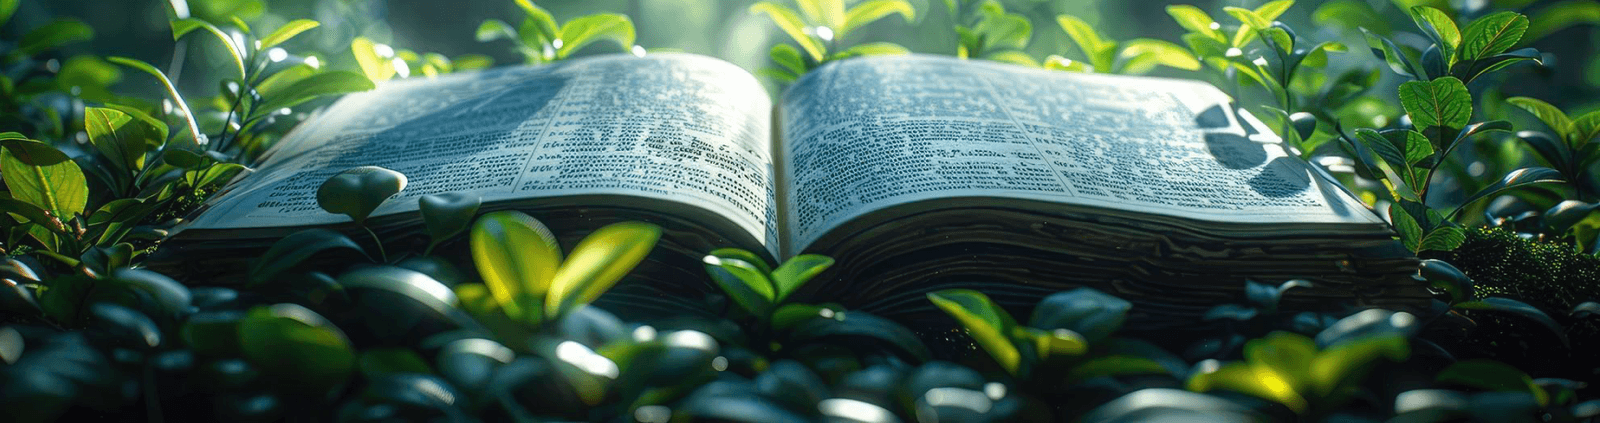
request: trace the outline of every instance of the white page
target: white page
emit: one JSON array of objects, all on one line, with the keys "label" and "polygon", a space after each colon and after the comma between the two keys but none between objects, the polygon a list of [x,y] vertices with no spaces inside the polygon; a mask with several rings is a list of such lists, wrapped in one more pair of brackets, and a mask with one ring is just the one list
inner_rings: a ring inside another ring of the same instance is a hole
[{"label": "white page", "polygon": [[389,82],[370,92],[349,95],[285,139],[258,170],[232,187],[189,227],[199,229],[277,227],[346,222],[349,218],[320,210],[315,201],[316,191],[329,176],[350,167],[376,164],[408,175],[407,188],[382,206],[374,216],[416,211],[419,195],[450,192],[477,193],[487,201],[578,195],[608,194],[645,197],[693,205],[727,217],[773,249],[777,246],[769,134],[771,100],[753,76],[732,64],[703,56],[670,54],[644,57],[600,56],[544,67],[521,67]]},{"label": "white page", "polygon": [[1222,222],[1267,223],[1381,223],[1355,199],[1315,174],[1309,164],[1287,154],[1275,136],[1254,122],[1248,133],[1235,113],[1227,113],[1228,97],[1210,85],[1196,81],[1079,74],[933,56],[900,56],[847,60],[813,70],[788,91],[783,100],[784,193],[787,197],[788,251],[798,252],[833,227],[867,213],[907,202],[954,197],[1000,197],[1058,202]]}]

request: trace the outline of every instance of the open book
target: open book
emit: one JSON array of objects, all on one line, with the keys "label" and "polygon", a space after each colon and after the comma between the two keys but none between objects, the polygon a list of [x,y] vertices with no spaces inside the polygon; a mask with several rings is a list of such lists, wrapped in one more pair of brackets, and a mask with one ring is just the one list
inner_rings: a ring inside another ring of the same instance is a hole
[{"label": "open book", "polygon": [[645,220],[664,226],[663,242],[632,278],[607,297],[644,301],[711,291],[697,259],[716,247],[739,246],[781,260],[804,252],[831,255],[840,264],[797,294],[888,315],[931,309],[921,293],[956,286],[984,289],[999,302],[1030,306],[1045,294],[1086,284],[1146,304],[1134,316],[1190,319],[1216,304],[1241,301],[1244,278],[1271,281],[1305,277],[1317,283],[1285,300],[1323,309],[1336,299],[1372,304],[1408,303],[1427,298],[1425,289],[1409,278],[1417,263],[1392,239],[1388,225],[1318,169],[1287,153],[1277,138],[1215,88],[1195,81],[1053,72],[1001,64],[921,55],[851,59],[814,69],[785,92],[775,114],[772,101],[752,74],[723,61],[696,55],[599,56],[540,67],[521,67],[386,83],[374,91],[346,96],[270,149],[256,171],[225,188],[175,238],[177,246],[284,235],[295,229],[349,222],[316,206],[315,191],[328,176],[354,166],[377,164],[408,175],[407,188],[376,211],[369,223],[394,240],[418,232],[417,196],[464,191],[482,196],[486,207],[528,210],[569,241],[615,220]]}]

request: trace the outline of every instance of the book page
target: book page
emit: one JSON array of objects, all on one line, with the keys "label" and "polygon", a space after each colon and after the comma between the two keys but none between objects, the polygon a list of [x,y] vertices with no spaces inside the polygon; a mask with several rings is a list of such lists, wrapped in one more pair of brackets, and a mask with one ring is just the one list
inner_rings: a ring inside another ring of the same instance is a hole
[{"label": "book page", "polygon": [[775,207],[769,134],[771,100],[753,76],[732,64],[703,56],[669,54],[644,57],[601,56],[541,67],[523,67],[388,82],[373,91],[347,96],[283,140],[255,173],[226,189],[190,227],[203,229],[293,226],[347,222],[349,218],[320,210],[315,192],[329,176],[354,166],[375,165],[397,170],[410,179],[405,189],[378,209],[374,216],[417,211],[417,196],[448,192],[476,193],[488,201],[578,195],[624,195],[670,201],[698,207],[732,220],[757,240],[776,248]]},{"label": "book page", "polygon": [[1226,95],[1199,81],[1080,74],[934,56],[895,56],[840,61],[810,72],[786,92],[782,107],[784,173],[779,179],[786,202],[786,252],[800,252],[831,228],[866,213],[909,202],[952,197],[1000,197],[1073,204],[1210,221],[1249,223],[1377,223],[1382,221],[1304,161],[1289,155],[1275,136],[1247,114],[1233,112]]}]

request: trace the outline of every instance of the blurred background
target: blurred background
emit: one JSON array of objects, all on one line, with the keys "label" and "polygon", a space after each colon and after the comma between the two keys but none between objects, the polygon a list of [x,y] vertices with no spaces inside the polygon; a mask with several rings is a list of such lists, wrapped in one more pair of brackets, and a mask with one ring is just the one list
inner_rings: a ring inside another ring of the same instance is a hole
[{"label": "blurred background", "polygon": [[[509,41],[478,42],[474,35],[480,23],[495,18],[515,25],[525,16],[512,0],[127,0],[23,0],[12,22],[0,31],[0,36],[13,39],[56,18],[69,17],[87,22],[97,33],[92,42],[69,45],[67,52],[128,56],[159,64],[171,63],[175,51],[167,21],[170,6],[187,7],[192,15],[226,27],[230,16],[238,16],[262,33],[299,17],[319,20],[322,26],[289,42],[290,51],[313,52],[333,67],[355,69],[349,46],[353,37],[362,36],[399,48],[453,57],[472,53],[491,56],[497,66],[523,62]],[[1427,44],[1404,11],[1419,3],[1454,10],[1467,17],[1499,10],[1515,10],[1531,16],[1535,26],[1522,46],[1546,51],[1546,67],[1525,69],[1517,74],[1534,80],[1502,85],[1507,94],[1542,98],[1574,115],[1600,106],[1600,32],[1592,22],[1600,22],[1600,5],[1594,0],[1301,0],[1279,19],[1297,30],[1300,37],[1318,41],[1344,41],[1352,51],[1333,55],[1331,69],[1380,66],[1367,50],[1356,25],[1389,35],[1399,43]],[[739,0],[535,0],[561,22],[598,11],[630,15],[637,29],[637,44],[652,51],[683,51],[719,57],[753,71],[770,65],[766,50],[776,43],[791,42],[766,17],[748,12],[753,1]],[[1156,38],[1180,44],[1183,31],[1165,11],[1166,4],[1187,3],[1200,7],[1219,21],[1232,22],[1222,11],[1223,6],[1257,7],[1263,0],[1128,1],[1112,0],[1004,0],[1007,11],[1026,16],[1033,24],[1032,42],[1023,50],[1038,61],[1054,54],[1076,59],[1083,57],[1054,18],[1062,13],[1077,16],[1111,39]],[[954,55],[958,44],[953,21],[943,0],[911,0],[918,14],[910,24],[897,17],[883,19],[851,34],[846,43],[885,41],[900,44],[915,52]],[[217,48],[207,45],[189,49],[178,83],[184,90],[211,96],[218,88],[199,84],[216,78],[181,77],[183,73],[221,72],[227,62]],[[123,84],[127,94],[155,96],[159,92],[150,84]],[[595,43],[579,54],[621,52],[615,44]],[[1195,78],[1194,72],[1160,68],[1154,74]]]}]

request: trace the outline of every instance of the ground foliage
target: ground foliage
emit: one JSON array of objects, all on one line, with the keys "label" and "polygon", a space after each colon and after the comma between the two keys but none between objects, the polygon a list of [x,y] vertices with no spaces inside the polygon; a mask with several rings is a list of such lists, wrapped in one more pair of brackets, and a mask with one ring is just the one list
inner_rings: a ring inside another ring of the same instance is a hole
[{"label": "ground foliage", "polygon": [[[1210,80],[1266,121],[1299,154],[1327,167],[1392,220],[1400,242],[1428,258],[1417,275],[1438,292],[1432,307],[1416,310],[1354,309],[1326,315],[1279,308],[1279,300],[1313,281],[1248,281],[1235,304],[1219,304],[1182,337],[1126,327],[1132,303],[1087,288],[1049,295],[1023,320],[972,289],[933,292],[927,299],[950,317],[943,332],[927,333],[835,304],[797,302],[787,296],[834,263],[827,257],[806,254],[775,265],[737,248],[708,251],[702,263],[726,310],[722,316],[627,322],[589,304],[618,282],[653,248],[661,229],[638,221],[605,226],[564,250],[539,220],[515,211],[480,212],[479,198],[456,194],[424,196],[419,202],[427,243],[385,239],[364,225],[367,215],[406,185],[405,175],[378,167],[355,167],[331,178],[317,192],[323,210],[352,218],[348,225],[293,233],[254,259],[240,280],[177,280],[142,267],[172,225],[228,180],[249,170],[261,152],[328,99],[394,78],[427,77],[488,66],[496,52],[453,56],[394,47],[359,32],[319,50],[302,35],[376,24],[295,19],[266,13],[266,3],[250,0],[164,1],[174,61],[68,53],[87,40],[109,37],[73,17],[10,23],[22,1],[0,0],[0,180],[0,231],[6,256],[0,274],[0,405],[16,421],[98,418],[157,421],[400,420],[487,421],[1123,421],[1157,419],[1396,421],[1594,421],[1600,414],[1600,363],[1592,353],[1600,336],[1599,216],[1592,166],[1599,156],[1600,112],[1558,107],[1532,97],[1507,97],[1506,86],[1536,83],[1557,59],[1584,62],[1527,47],[1534,41],[1600,21],[1600,4],[1585,0],[1548,2],[1394,2],[1393,7],[1339,0],[1299,6],[1288,0],[1213,9],[1174,4],[1163,10],[1184,33],[1176,41],[1134,37],[1040,3],[954,0],[944,2],[808,0],[757,2],[744,11],[789,37],[766,50],[775,67],[760,72],[781,86],[830,61],[913,50],[872,36],[872,27],[900,23],[950,34],[949,55],[1074,72],[1175,75]],[[609,12],[560,18],[533,1],[512,0],[517,21],[484,20],[473,36],[535,65],[604,51],[644,54],[634,16]],[[471,261],[435,256],[435,246],[469,245]],[[216,65],[197,77],[180,75],[186,61]],[[1299,13],[1320,28],[1299,32],[1284,22]],[[357,13],[365,2],[319,2]],[[1034,39],[1064,40],[1042,55]],[[928,26],[937,11],[949,25]]]}]

